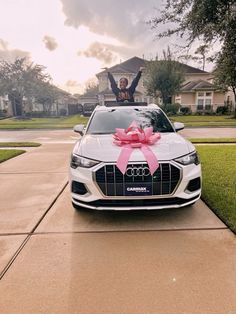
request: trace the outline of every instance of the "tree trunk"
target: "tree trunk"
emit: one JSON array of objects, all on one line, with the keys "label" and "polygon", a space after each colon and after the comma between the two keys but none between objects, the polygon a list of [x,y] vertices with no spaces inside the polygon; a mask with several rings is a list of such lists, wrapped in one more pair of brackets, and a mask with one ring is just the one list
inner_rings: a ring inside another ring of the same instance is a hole
[{"label": "tree trunk", "polygon": [[23,110],[23,99],[20,95],[19,98],[16,99],[16,115],[18,116],[22,116]]},{"label": "tree trunk", "polygon": [[203,72],[205,69],[206,57],[207,56],[203,55]]},{"label": "tree trunk", "polygon": [[236,120],[236,88],[233,88],[234,100],[234,117]]},{"label": "tree trunk", "polygon": [[19,94],[21,93],[15,92],[10,92],[12,93],[8,94],[8,97],[11,103],[12,107],[12,112],[13,116],[22,116],[23,110],[23,97]]}]

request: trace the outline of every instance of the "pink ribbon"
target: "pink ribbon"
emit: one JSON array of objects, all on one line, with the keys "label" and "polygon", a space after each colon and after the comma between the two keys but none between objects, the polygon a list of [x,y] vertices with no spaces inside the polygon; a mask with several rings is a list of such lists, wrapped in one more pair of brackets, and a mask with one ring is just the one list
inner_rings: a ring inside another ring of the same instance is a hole
[{"label": "pink ribbon", "polygon": [[116,164],[120,171],[124,174],[126,170],[129,159],[133,149],[138,147],[142,152],[148,164],[151,174],[153,174],[159,166],[158,161],[155,155],[149,147],[148,145],[152,145],[156,143],[160,138],[160,133],[153,133],[153,127],[148,127],[143,129],[139,128],[136,122],[132,122],[130,126],[126,129],[116,128],[116,132],[113,136],[113,143],[119,146],[123,146],[119,156]]}]

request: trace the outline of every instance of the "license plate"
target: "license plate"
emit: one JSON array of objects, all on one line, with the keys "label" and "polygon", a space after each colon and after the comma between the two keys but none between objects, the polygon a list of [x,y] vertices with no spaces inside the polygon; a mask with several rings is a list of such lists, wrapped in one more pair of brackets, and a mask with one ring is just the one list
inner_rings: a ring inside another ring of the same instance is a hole
[{"label": "license plate", "polygon": [[126,183],[125,186],[125,195],[128,196],[143,196],[152,195],[152,184],[150,183]]}]

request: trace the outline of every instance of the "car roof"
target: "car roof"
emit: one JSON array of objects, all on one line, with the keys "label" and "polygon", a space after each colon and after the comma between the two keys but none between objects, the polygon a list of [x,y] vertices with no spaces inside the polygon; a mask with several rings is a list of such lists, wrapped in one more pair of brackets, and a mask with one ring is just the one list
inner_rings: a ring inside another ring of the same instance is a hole
[{"label": "car roof", "polygon": [[138,108],[136,109],[145,109],[143,110],[152,109],[162,109],[159,106],[153,103],[154,104],[149,104],[145,106],[141,106],[139,105],[135,106],[133,103],[132,106],[126,105],[110,106],[108,107],[104,105],[98,105],[95,109],[95,111],[109,111],[113,109],[125,110],[133,108],[132,109]]}]

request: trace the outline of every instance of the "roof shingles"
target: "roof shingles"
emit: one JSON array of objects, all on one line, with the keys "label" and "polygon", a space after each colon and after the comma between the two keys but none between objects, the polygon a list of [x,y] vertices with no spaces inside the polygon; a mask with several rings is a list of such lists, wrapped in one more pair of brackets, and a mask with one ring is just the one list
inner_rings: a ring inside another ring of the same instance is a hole
[{"label": "roof shingles", "polygon": [[181,91],[184,92],[189,92],[199,90],[215,90],[217,89],[214,85],[209,82],[202,80],[198,80],[196,81],[191,81],[186,83],[181,87]]},{"label": "roof shingles", "polygon": [[[137,73],[140,67],[145,67],[146,63],[149,62],[149,61],[135,56],[119,64],[117,64],[109,68],[109,71],[112,73]],[[203,74],[208,74],[208,72],[204,71],[194,67],[181,63],[180,64],[180,65],[183,69],[184,72],[190,74],[198,74],[196,73]],[[101,74],[103,74],[107,71],[103,71],[97,74],[98,77]]]}]

